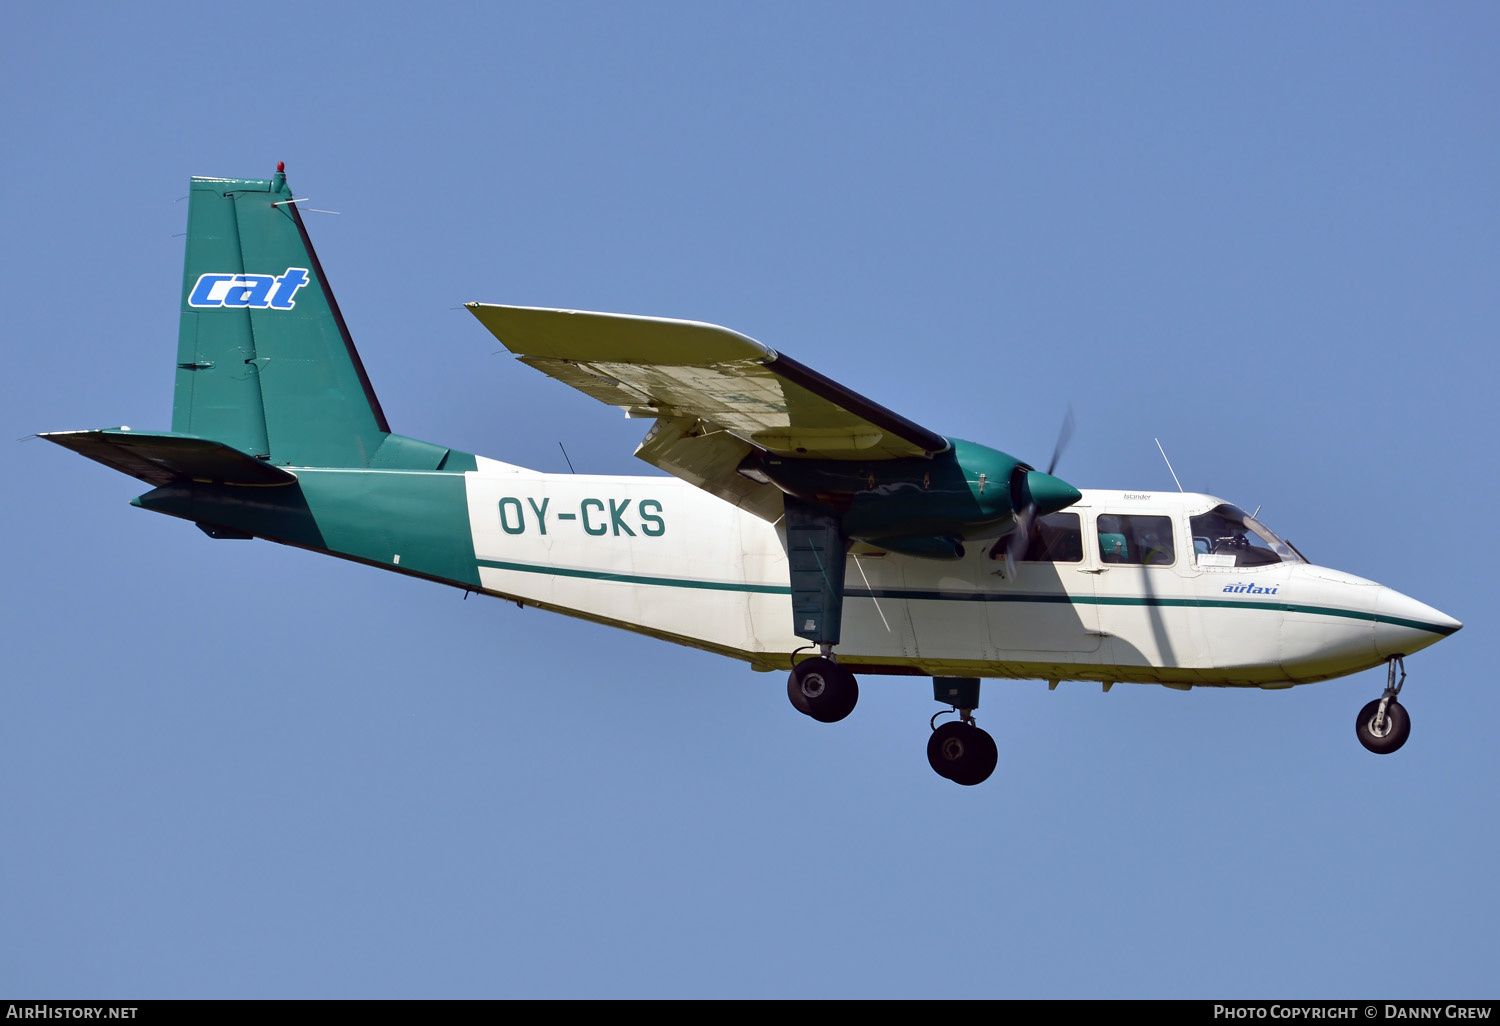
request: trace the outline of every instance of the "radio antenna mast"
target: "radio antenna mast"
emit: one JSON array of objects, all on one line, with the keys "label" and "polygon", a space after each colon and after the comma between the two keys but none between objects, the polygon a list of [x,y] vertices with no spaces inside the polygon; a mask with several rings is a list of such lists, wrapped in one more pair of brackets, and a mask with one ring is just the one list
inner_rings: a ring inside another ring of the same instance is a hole
[{"label": "radio antenna mast", "polygon": [[1154,439],[1173,478],[1179,489],[1179,492],[1185,492],[1164,450],[1158,438]]}]

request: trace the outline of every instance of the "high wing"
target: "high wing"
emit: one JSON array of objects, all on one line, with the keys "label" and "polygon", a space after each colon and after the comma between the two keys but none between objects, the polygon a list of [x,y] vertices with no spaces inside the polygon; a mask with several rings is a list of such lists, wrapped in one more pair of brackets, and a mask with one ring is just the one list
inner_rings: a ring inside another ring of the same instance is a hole
[{"label": "high wing", "polygon": [[635,454],[643,460],[771,521],[782,516],[782,493],[774,486],[750,480],[736,471],[744,457],[756,449],[787,457],[869,461],[931,456],[949,449],[948,440],[740,333],[702,322],[590,312],[468,303],[467,308],[521,361],[633,417],[657,419]]}]

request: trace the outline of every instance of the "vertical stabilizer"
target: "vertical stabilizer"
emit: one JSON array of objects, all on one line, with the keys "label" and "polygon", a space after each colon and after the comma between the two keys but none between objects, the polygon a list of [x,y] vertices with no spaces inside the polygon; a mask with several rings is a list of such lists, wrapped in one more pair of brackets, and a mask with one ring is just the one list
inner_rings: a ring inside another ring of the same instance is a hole
[{"label": "vertical stabilizer", "polygon": [[272,180],[192,178],[172,431],[214,439],[280,466],[368,466],[390,431],[280,169]]}]

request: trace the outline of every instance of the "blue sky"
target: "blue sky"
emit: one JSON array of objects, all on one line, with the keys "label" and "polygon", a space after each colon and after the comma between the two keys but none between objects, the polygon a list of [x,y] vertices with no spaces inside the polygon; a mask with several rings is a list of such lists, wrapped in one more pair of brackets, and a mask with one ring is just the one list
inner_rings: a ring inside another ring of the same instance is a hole
[{"label": "blue sky", "polygon": [[1465,631],[1408,661],[1412,741],[1394,757],[1372,757],[1353,738],[1354,712],[1381,690],[1381,671],[1281,693],[987,682],[979,717],[1001,748],[988,784],[962,790],[933,775],[923,755],[932,695],[925,679],[868,679],[856,714],[829,728],[792,711],[782,681],[721,658],[269,544],[214,542],[184,523],[128,508],[136,482],[42,442],[5,443],[4,685],[0,695],[0,993],[33,996],[484,996],[1494,997],[1499,693],[1481,658],[1496,614],[1486,512],[1496,507],[1497,15],[1489,4],[577,4],[16,7],[0,40],[4,151],[13,197],[2,207],[6,438],[68,427],[168,427],[188,175],[266,177],[282,159],[296,191],[340,215],[306,215],[322,260],[395,430],[543,470],[600,473],[652,473],[631,456],[642,427],[513,361],[459,305],[469,300],[695,318],[739,329],[937,430],[1044,462],[1069,403],[1079,426],[1059,473],[1079,487],[1170,488],[1159,436],[1185,483],[1253,509],[1315,561],[1379,580],[1465,621]]}]

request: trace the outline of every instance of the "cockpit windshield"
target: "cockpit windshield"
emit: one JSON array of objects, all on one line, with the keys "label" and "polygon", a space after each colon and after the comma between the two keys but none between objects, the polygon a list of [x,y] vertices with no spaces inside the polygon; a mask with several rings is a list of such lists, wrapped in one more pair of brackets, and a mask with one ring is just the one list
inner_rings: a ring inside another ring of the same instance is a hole
[{"label": "cockpit windshield", "polygon": [[1205,567],[1251,567],[1280,563],[1303,562],[1302,557],[1289,545],[1253,517],[1227,502],[1190,520],[1197,565]]}]

